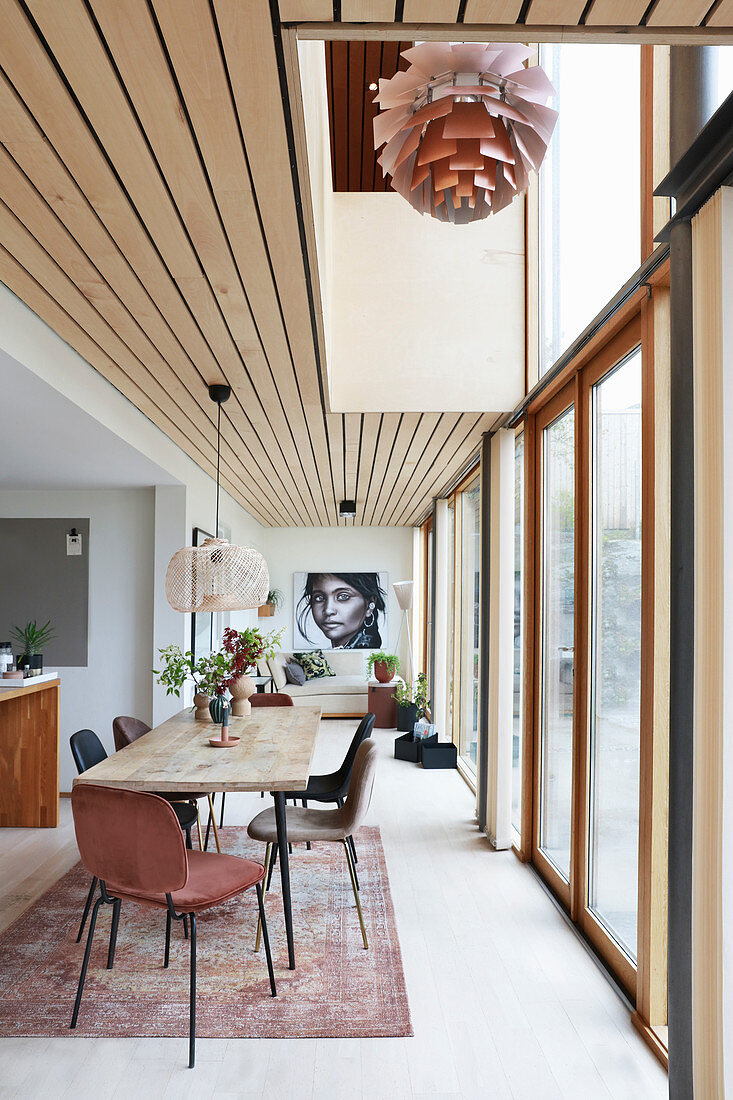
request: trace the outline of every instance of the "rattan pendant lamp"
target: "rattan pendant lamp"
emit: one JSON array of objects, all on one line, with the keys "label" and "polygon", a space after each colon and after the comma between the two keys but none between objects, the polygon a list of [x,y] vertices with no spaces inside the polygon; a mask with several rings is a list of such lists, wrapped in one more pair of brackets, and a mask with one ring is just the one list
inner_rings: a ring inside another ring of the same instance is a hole
[{"label": "rattan pendant lamp", "polygon": [[[230,545],[227,539],[207,538],[200,547],[185,547],[174,554],[168,566],[166,577],[166,596],[171,606],[181,612],[212,612],[246,610],[258,607],[266,601],[269,587],[269,575],[266,563],[261,554],[253,548]],[[230,386],[218,384],[209,386],[209,396],[218,406],[217,429],[216,524],[215,530],[218,536],[219,526],[221,424],[221,405],[229,399],[231,392]]]}]

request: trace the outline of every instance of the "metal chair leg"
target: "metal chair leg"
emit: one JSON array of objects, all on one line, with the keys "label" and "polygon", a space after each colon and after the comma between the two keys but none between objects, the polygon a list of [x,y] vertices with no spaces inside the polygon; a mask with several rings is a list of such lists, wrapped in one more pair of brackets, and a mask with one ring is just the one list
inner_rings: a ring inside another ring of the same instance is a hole
[{"label": "metal chair leg", "polygon": [[224,820],[225,802],[226,792],[222,792],[222,801],[221,806],[219,827],[223,828],[224,824]]},{"label": "metal chair leg", "polygon": [[84,928],[98,883],[97,876],[93,877],[85,905],[76,941],[78,943],[80,942],[82,937]]},{"label": "metal chair leg", "polygon": [[187,851],[192,849],[191,829],[189,827],[185,829],[185,833],[186,841],[185,840]]},{"label": "metal chair leg", "polygon": [[354,874],[356,879],[357,889],[360,889],[360,886],[358,876],[356,869],[356,858],[355,847],[353,841],[353,837],[349,836],[346,839],[346,841],[349,845],[352,858],[352,865],[354,870]]},{"label": "metal chair leg", "polygon": [[356,880],[355,871],[351,858],[351,854],[349,846],[346,840],[341,840],[346,856],[352,883],[352,887],[356,903],[362,935],[364,948],[368,950],[368,941],[363,916],[358,888]]},{"label": "metal chair leg", "polygon": [[256,886],[259,913],[258,924],[258,933],[261,926],[263,937],[272,997],[277,996],[270,945],[268,932],[265,915],[264,906],[263,895],[260,882]]},{"label": "metal chair leg", "polygon": [[204,851],[204,843],[201,825],[200,816],[197,815],[197,820],[196,822],[198,835],[199,847],[199,851]]},{"label": "metal chair leg", "polygon": [[269,868],[266,886],[266,891],[269,891],[274,868],[278,854],[278,845],[275,843],[272,851]]},{"label": "metal chair leg", "polygon": [[221,849],[219,835],[215,817],[215,813],[211,793],[207,796],[209,804],[209,821],[207,824],[207,843],[208,841],[208,832],[209,824],[213,826],[214,837],[216,846],[217,852],[221,854]]},{"label": "metal chair leg", "polygon": [[352,834],[347,838],[350,843],[352,854],[354,864],[358,863],[358,857],[356,851],[354,840]]},{"label": "metal chair leg", "polygon": [[117,939],[119,920],[121,905],[121,899],[118,898],[113,901],[113,911],[108,952],[107,969],[112,969],[113,967]]},{"label": "metal chair leg", "polygon": [[169,964],[172,917],[169,909],[166,914],[166,934],[164,960],[164,968],[168,968]]},{"label": "metal chair leg", "polygon": [[[307,808],[307,800],[305,799],[301,799],[301,804],[303,808]],[[311,843],[310,841],[306,841],[306,848],[309,852],[311,849]]]},{"label": "metal chair leg", "polygon": [[82,966],[77,991],[70,1027],[72,1030],[76,1027],[83,991],[91,950],[92,943],[99,907],[103,904],[104,900],[101,895],[95,903],[91,915],[89,929]]},{"label": "metal chair leg", "polygon": [[188,917],[184,914],[182,922],[183,927],[184,939],[189,939],[188,924]]},{"label": "metal chair leg", "polygon": [[191,949],[190,962],[190,1023],[189,1046],[189,1068],[194,1068],[195,1062],[196,1004],[196,948],[197,944],[196,933],[196,918],[195,913],[190,913],[190,920],[191,931],[190,938]]},{"label": "metal chair leg", "polygon": [[[265,860],[264,865],[266,874],[264,879],[265,883],[265,893],[269,890],[271,876],[274,863],[274,856],[277,851],[277,845],[268,842],[266,846]],[[261,916],[258,916],[258,920],[256,937],[254,950],[256,954],[259,950],[262,928],[262,923]]]}]

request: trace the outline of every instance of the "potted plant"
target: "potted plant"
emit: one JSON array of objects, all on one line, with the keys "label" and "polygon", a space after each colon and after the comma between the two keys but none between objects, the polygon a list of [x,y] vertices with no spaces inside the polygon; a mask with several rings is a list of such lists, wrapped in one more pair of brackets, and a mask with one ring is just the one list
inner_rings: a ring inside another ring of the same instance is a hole
[{"label": "potted plant", "polygon": [[154,670],[158,683],[166,687],[166,694],[179,696],[184,685],[190,678],[196,686],[194,701],[196,708],[196,719],[221,722],[223,715],[223,697],[227,688],[232,669],[232,660],[228,653],[216,652],[201,657],[194,663],[192,651],[183,652],[178,645],[170,645],[159,650],[162,661],[162,670]]},{"label": "potted plant", "polygon": [[230,659],[231,671],[225,684],[232,697],[232,715],[237,716],[245,716],[251,713],[249,698],[256,690],[256,686],[248,673],[261,657],[271,658],[280,644],[284,630],[274,631],[264,635],[256,628],[248,627],[241,631],[231,628],[225,629],[223,637],[223,649]]},{"label": "potted plant", "polygon": [[13,626],[10,631],[11,635],[21,648],[17,664],[18,669],[31,670],[31,675],[41,675],[43,668],[43,647],[57,634],[48,621],[40,627],[35,620],[31,620],[23,627]]},{"label": "potted plant", "polygon": [[412,733],[416,720],[428,716],[430,703],[427,693],[428,689],[427,678],[424,673],[419,673],[414,685],[398,684],[392,696],[398,705],[397,727],[399,731]]},{"label": "potted plant", "polygon": [[389,683],[394,677],[399,665],[399,660],[397,656],[380,650],[369,655],[367,662],[367,677],[371,676],[372,672],[377,680],[381,683]]},{"label": "potted plant", "polygon": [[284,594],[280,589],[276,588],[269,591],[267,597],[266,602],[258,608],[258,617],[272,617],[276,611],[284,605]]}]

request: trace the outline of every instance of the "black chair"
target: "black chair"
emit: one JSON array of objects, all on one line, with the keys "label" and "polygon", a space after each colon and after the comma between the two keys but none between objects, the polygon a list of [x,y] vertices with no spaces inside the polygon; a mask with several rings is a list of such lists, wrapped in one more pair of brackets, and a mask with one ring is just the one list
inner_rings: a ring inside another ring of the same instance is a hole
[{"label": "black chair", "polygon": [[[89,729],[83,729],[70,736],[70,746],[73,758],[79,775],[109,757],[96,733]],[[186,835],[186,847],[192,849],[191,830],[198,820],[197,807],[186,802],[171,802],[182,829]],[[76,942],[80,942],[98,882],[94,877],[87,898]],[[184,924],[184,931],[187,935],[187,924]]]},{"label": "black chair", "polygon": [[[339,769],[332,773],[310,776],[306,790],[288,793],[287,797],[295,801],[300,800],[303,807],[307,807],[308,801],[327,803],[335,803],[341,808],[347,795],[356,754],[362,742],[371,736],[375,721],[375,715],[369,711],[361,720],[344,759]],[[354,862],[358,862],[353,836],[346,837],[350,847]],[[276,856],[277,847],[275,845],[268,870],[268,888]],[[310,841],[306,845],[310,849]]]}]

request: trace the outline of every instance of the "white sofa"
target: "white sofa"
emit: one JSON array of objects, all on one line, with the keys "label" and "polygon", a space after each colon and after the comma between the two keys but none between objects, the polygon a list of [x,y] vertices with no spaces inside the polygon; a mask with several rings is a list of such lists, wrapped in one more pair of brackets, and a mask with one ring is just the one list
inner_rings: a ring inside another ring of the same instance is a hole
[{"label": "white sofa", "polygon": [[367,650],[323,650],[324,655],[336,676],[307,680],[303,686],[286,683],[285,664],[293,658],[293,652],[277,652],[268,662],[259,662],[260,674],[273,676],[275,690],[284,692],[291,696],[295,705],[320,705],[324,716],[361,716],[368,711],[368,683],[366,673]]}]

